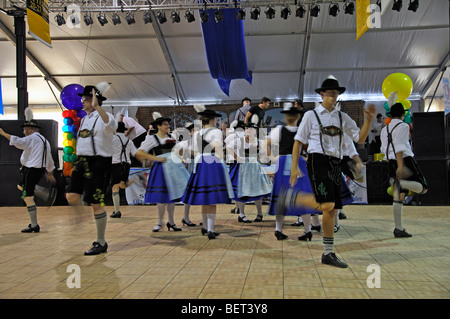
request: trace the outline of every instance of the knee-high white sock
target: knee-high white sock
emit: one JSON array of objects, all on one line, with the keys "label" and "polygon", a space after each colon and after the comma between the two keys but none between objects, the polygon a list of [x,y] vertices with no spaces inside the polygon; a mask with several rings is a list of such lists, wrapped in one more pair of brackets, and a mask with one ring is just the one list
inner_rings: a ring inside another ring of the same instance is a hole
[{"label": "knee-high white sock", "polygon": [[97,236],[97,242],[104,246],[106,241],[105,240],[105,236],[107,221],[107,216],[106,212],[105,212],[98,214],[94,214],[95,224],[96,222]]},{"label": "knee-high white sock", "polygon": [[309,214],[305,214],[301,216],[304,224],[304,229],[305,233],[310,232],[311,230],[311,215]]},{"label": "knee-high white sock", "polygon": [[216,217],[216,214],[207,214],[207,228],[208,232],[214,232],[214,225]]},{"label": "knee-high white sock", "polygon": [[36,227],[38,225],[37,220],[37,209],[36,205],[32,205],[27,207],[27,210],[29,214],[31,223],[31,227]]},{"label": "knee-high white sock", "polygon": [[115,212],[119,212],[120,210],[120,196],[119,192],[113,192],[112,195],[113,202],[114,206]]},{"label": "knee-high white sock", "polygon": [[418,182],[406,180],[401,180],[399,181],[402,189],[406,189],[419,194],[423,192],[423,185]]},{"label": "knee-high white sock", "polygon": [[164,224],[164,218],[165,204],[159,203],[157,203],[158,217],[159,219],[157,224],[162,225]]},{"label": "knee-high white sock", "polygon": [[402,215],[403,201],[394,201],[393,204],[393,211],[395,228],[400,229],[398,230],[403,230],[402,221]]},{"label": "knee-high white sock", "polygon": [[174,217],[175,204],[173,203],[169,204],[166,204],[168,215],[168,222],[172,225],[174,225],[175,224]]},{"label": "knee-high white sock", "polygon": [[191,205],[189,204],[185,204],[184,207],[184,217],[185,221],[189,223],[190,221],[189,217],[190,209]]},{"label": "knee-high white sock", "polygon": [[237,201],[236,204],[237,208],[238,206],[239,211],[239,215],[241,218],[245,217],[244,208],[245,210],[245,204],[246,203],[242,202]]},{"label": "knee-high white sock", "polygon": [[257,210],[257,214],[258,216],[262,216],[262,199],[257,200],[255,201],[255,205]]},{"label": "knee-high white sock", "polygon": [[283,224],[285,217],[284,215],[276,215],[276,220],[275,231],[279,231],[282,232],[283,226]]}]

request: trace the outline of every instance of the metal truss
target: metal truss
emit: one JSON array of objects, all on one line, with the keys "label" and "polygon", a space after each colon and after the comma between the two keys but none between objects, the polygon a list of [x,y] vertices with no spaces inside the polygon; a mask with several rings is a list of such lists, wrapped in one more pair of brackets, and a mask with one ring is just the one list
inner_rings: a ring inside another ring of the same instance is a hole
[{"label": "metal truss", "polygon": [[[119,11],[124,12],[146,10],[189,10],[204,9],[235,8],[233,7],[242,8],[278,6],[290,6],[314,4],[329,4],[333,2],[342,3],[346,0],[320,0],[316,1],[302,0],[207,0],[115,0],[48,0],[48,4],[49,12],[67,12],[67,8],[73,5],[79,6],[81,12],[117,12]],[[7,10],[22,9],[26,8],[26,0],[0,0],[3,2],[2,9]]]}]

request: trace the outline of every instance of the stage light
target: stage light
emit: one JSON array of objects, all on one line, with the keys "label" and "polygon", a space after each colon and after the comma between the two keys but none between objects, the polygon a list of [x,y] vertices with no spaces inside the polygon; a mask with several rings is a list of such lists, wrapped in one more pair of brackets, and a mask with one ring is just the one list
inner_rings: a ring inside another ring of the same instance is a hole
[{"label": "stage light", "polygon": [[98,21],[101,25],[102,26],[103,26],[108,23],[108,21],[106,17],[107,16],[102,13],[99,13],[97,19],[98,17]]},{"label": "stage light", "polygon": [[265,12],[267,20],[268,19],[273,19],[275,16],[276,11],[275,10],[272,6],[269,6]]},{"label": "stage light", "polygon": [[400,11],[402,7],[402,0],[394,0],[394,4],[393,5],[392,10],[399,12],[400,12]]},{"label": "stage light", "polygon": [[162,24],[166,22],[167,22],[166,16],[164,11],[159,11],[157,15],[157,18],[160,24]]},{"label": "stage light", "polygon": [[352,2],[346,2],[344,5],[344,13],[347,14],[353,15],[354,11],[354,3]]},{"label": "stage light", "polygon": [[222,11],[219,10],[221,9],[217,9],[214,14],[216,24],[217,23],[221,21],[225,19],[224,18]]},{"label": "stage light", "polygon": [[202,23],[207,23],[205,22],[209,21],[209,15],[207,11],[205,10],[201,10],[200,15],[200,16]]},{"label": "stage light", "polygon": [[258,7],[253,7],[251,13],[251,19],[254,20],[258,20],[260,16],[260,8]]},{"label": "stage light", "polygon": [[329,15],[335,17],[337,16],[340,10],[339,11],[339,7],[338,3],[332,2],[329,7]]},{"label": "stage light", "polygon": [[134,13],[130,12],[128,12],[125,18],[127,22],[128,25],[131,25],[136,23],[134,16]]},{"label": "stage light", "polygon": [[66,22],[62,14],[57,14],[55,17],[55,21],[56,21],[58,26],[62,26],[62,25],[66,24]]},{"label": "stage light", "polygon": [[419,6],[419,1],[417,0],[410,1],[412,0],[410,0],[409,7],[408,5],[408,10],[411,11],[416,12]]},{"label": "stage light", "polygon": [[320,6],[319,4],[315,4],[310,10],[310,12],[311,16],[316,17],[318,17],[320,12]]},{"label": "stage light", "polygon": [[91,15],[88,13],[87,12],[84,16],[84,21],[87,27],[88,26],[93,24],[93,20]]},{"label": "stage light", "polygon": [[287,6],[285,6],[281,11],[281,18],[286,19],[290,16],[291,12],[290,8]]},{"label": "stage light", "polygon": [[185,19],[186,19],[188,23],[190,23],[194,21],[195,21],[195,17],[193,13],[190,12],[190,10],[187,10],[185,14]]},{"label": "stage light", "polygon": [[152,23],[152,19],[149,11],[146,11],[143,16],[144,25],[145,24]]},{"label": "stage light", "polygon": [[306,12],[304,5],[299,5],[297,9],[296,10],[296,17],[303,18]]},{"label": "stage light", "polygon": [[240,20],[244,20],[245,18],[246,13],[244,9],[239,9],[236,14],[237,15],[237,19]]},{"label": "stage light", "polygon": [[119,15],[117,14],[119,13],[114,13],[112,16],[112,21],[114,25],[121,24],[121,20]]},{"label": "stage light", "polygon": [[180,23],[181,19],[179,13],[176,11],[172,11],[171,16],[172,23]]}]

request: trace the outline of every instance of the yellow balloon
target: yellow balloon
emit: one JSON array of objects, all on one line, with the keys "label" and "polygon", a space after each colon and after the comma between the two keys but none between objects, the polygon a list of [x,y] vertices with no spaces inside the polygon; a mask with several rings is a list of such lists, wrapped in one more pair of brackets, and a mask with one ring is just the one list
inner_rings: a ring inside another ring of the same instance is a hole
[{"label": "yellow balloon", "polygon": [[387,189],[387,193],[391,196],[393,196],[393,186],[389,186]]},{"label": "yellow balloon", "polygon": [[412,81],[409,76],[403,73],[393,73],[385,78],[382,84],[382,89],[383,95],[388,99],[391,92],[397,92],[397,98],[400,100],[404,100],[409,97],[413,89],[413,85]]},{"label": "yellow balloon", "polygon": [[72,146],[70,144],[70,140],[67,140],[67,139],[63,141],[63,146],[67,147],[65,146]]},{"label": "yellow balloon", "polygon": [[402,104],[404,109],[406,110],[410,108],[411,106],[411,101],[404,99],[402,100],[398,100],[395,102],[400,103]]}]

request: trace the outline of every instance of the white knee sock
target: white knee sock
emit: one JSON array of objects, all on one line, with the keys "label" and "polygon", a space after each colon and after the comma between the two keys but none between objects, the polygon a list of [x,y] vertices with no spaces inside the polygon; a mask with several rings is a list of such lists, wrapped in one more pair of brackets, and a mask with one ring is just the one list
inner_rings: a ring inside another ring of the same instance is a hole
[{"label": "white knee sock", "polygon": [[285,217],[284,215],[276,215],[276,222],[275,231],[279,231],[282,232],[283,226],[283,224]]},{"label": "white knee sock", "polygon": [[418,182],[406,180],[401,180],[399,181],[402,189],[406,189],[419,194],[423,192],[423,185]]},{"label": "white knee sock", "polygon": [[393,211],[395,228],[400,229],[398,230],[403,230],[402,221],[402,214],[403,202],[401,201],[394,201],[393,204]]},{"label": "white knee sock", "polygon": [[305,214],[301,216],[304,224],[304,229],[305,233],[310,232],[311,230],[311,215],[309,214]]},{"label": "white knee sock", "polygon": [[255,201],[255,205],[257,209],[257,214],[258,216],[262,216],[262,199],[257,200]]},{"label": "white knee sock", "polygon": [[113,202],[114,206],[115,212],[119,212],[120,210],[120,196],[119,192],[113,192],[112,195]]},{"label": "white knee sock", "polygon": [[207,228],[208,232],[214,232],[214,226],[216,215],[217,214],[207,214]]},{"label": "white knee sock", "polygon": [[159,203],[157,203],[158,217],[159,219],[157,223],[159,225],[163,225],[164,223],[164,216],[165,208],[165,204]]}]

